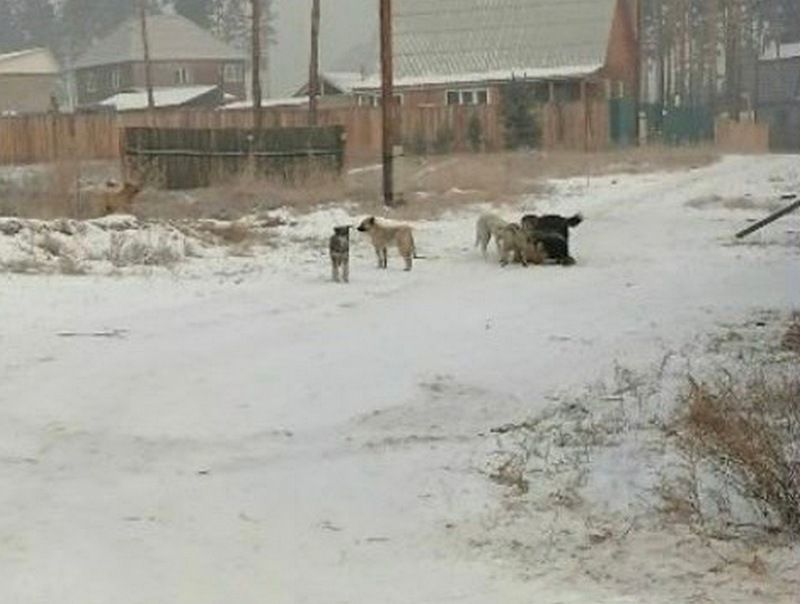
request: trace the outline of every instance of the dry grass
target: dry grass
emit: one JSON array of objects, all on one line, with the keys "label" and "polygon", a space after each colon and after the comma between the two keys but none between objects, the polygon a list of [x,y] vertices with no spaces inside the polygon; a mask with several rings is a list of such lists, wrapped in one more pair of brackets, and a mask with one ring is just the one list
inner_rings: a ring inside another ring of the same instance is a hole
[{"label": "dry grass", "polygon": [[783,530],[795,536],[800,535],[800,379],[796,373],[789,376],[768,378],[762,372],[747,380],[727,376],[712,384],[699,383],[692,380],[686,399],[688,410],[682,444],[691,454],[709,465],[717,476],[744,499],[756,505]]},{"label": "dry grass", "polygon": [[[403,203],[394,214],[399,219],[435,218],[444,212],[475,203],[505,203],[517,200],[522,196],[540,194],[546,191],[546,179],[617,173],[640,173],[658,170],[680,170],[706,166],[718,157],[711,147],[666,147],[655,146],[589,154],[565,151],[537,152],[509,152],[490,154],[464,154],[429,158],[405,157],[397,160],[396,184]],[[133,213],[143,220],[217,219],[234,220],[251,214],[288,206],[299,212],[311,211],[323,204],[349,202],[357,204],[363,213],[378,214],[383,211],[381,170],[377,166],[338,175],[313,167],[289,180],[282,178],[256,178],[246,175],[207,189],[177,192],[147,189],[134,199]],[[119,177],[119,166],[109,163],[83,163],[62,159],[45,169],[41,176],[10,189],[0,182],[0,214],[47,219],[59,217],[86,217],[91,208],[84,207],[87,202],[74,193],[79,180],[98,182]]]},{"label": "dry grass", "polygon": [[794,315],[793,319],[783,339],[782,344],[784,349],[800,354],[800,313]]}]

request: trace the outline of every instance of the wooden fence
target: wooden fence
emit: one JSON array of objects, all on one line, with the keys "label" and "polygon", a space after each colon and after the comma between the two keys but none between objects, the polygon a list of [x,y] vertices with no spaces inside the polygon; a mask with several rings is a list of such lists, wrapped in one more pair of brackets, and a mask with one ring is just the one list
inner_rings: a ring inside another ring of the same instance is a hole
[{"label": "wooden fence", "polygon": [[731,153],[767,153],[770,149],[770,128],[768,124],[745,121],[738,122],[728,119],[718,119],[715,125],[715,143],[723,151]]},{"label": "wooden fence", "polygon": [[343,166],[344,132],[342,126],[264,129],[257,132],[239,129],[145,128],[124,128],[122,146],[126,176],[137,181],[169,189],[189,189],[207,187],[246,173],[262,176],[279,176],[289,182],[320,172],[339,173]]},{"label": "wooden fence", "polygon": [[[53,161],[65,157],[87,160],[119,160],[121,156],[120,138],[123,128],[202,129],[253,129],[253,113],[249,110],[160,109],[150,113],[146,111],[114,114],[42,115],[0,118],[0,164],[27,164]],[[471,150],[498,151],[506,147],[502,107],[495,105],[471,107],[460,106],[440,107],[397,107],[396,114],[397,142],[413,153],[460,152]],[[547,148],[585,149],[587,131],[590,138],[590,148],[604,148],[609,144],[608,105],[605,101],[591,104],[588,114],[583,103],[544,106],[539,113],[542,133],[541,145]],[[381,110],[377,108],[349,106],[320,108],[319,126],[343,126],[346,136],[346,160],[354,163],[378,158],[381,153]],[[305,108],[286,107],[264,109],[264,128],[290,128],[307,126],[308,115]]]}]

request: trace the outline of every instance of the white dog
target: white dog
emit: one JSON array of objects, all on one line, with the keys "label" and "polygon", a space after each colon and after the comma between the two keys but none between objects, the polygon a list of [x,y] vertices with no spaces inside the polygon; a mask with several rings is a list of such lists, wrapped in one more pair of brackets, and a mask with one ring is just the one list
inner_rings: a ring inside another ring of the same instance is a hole
[{"label": "white dog", "polygon": [[495,214],[486,213],[479,217],[476,224],[476,247],[480,246],[484,259],[487,255],[487,248],[493,236],[497,247],[498,255],[502,254],[500,236],[504,228],[508,226],[508,223]]}]

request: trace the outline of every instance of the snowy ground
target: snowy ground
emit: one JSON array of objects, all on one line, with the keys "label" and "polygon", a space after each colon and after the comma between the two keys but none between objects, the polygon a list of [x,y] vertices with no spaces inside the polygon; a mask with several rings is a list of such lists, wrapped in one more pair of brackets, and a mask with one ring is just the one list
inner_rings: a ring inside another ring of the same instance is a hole
[{"label": "snowy ground", "polygon": [[758,576],[680,530],[628,522],[646,494],[638,491],[652,461],[638,455],[636,430],[592,458],[577,507],[565,499],[547,470],[528,476],[529,493],[517,497],[489,478],[494,458],[505,445],[492,429],[542,416],[561,423],[564,402],[584,399],[588,385],[612,381],[615,368],[647,373],[671,352],[687,362],[703,355],[712,334],[767,310],[783,315],[800,306],[800,217],[789,217],[739,245],[731,234],[765,212],[779,194],[800,190],[800,165],[795,157],[733,157],[711,167],[680,173],[609,177],[555,182],[548,200],[526,200],[504,212],[514,218],[523,210],[583,212],[587,221],[574,232],[575,267],[506,268],[484,262],[472,247],[477,209],[416,225],[421,259],[409,275],[394,256],[388,272],[378,272],[367,242],[356,241],[350,286],[331,284],[323,242],[332,223],[356,220],[343,209],[328,209],[276,230],[283,243],[247,258],[191,258],[177,268],[116,276],[0,275],[0,364],[0,602],[75,604],[359,603],[528,603],[795,602],[799,552],[790,548],[761,550],[769,574]]}]

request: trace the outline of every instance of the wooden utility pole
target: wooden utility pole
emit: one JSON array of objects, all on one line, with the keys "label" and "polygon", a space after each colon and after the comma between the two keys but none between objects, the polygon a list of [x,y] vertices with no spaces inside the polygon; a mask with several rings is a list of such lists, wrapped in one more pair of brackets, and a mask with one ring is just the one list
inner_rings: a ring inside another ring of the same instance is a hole
[{"label": "wooden utility pole", "polygon": [[381,56],[382,92],[382,139],[384,204],[388,206],[393,206],[395,202],[394,195],[394,147],[393,124],[394,111],[392,31],[392,7],[391,0],[380,0],[380,24]]},{"label": "wooden utility pole", "polygon": [[262,92],[260,76],[261,46],[262,0],[251,0],[251,55],[252,69],[251,73],[252,81],[252,88],[254,123],[255,130],[261,130],[263,123],[262,100]]},{"label": "wooden utility pole", "polygon": [[319,68],[319,42],[320,20],[320,0],[313,0],[311,22],[311,47],[309,77],[308,87],[309,101],[309,126],[317,126],[318,120],[318,97],[320,93]]},{"label": "wooden utility pole", "polygon": [[155,108],[155,103],[153,89],[152,74],[147,27],[147,0],[140,0],[139,5],[141,34],[143,49],[143,54],[145,73],[145,81],[147,96],[148,109],[151,110]]}]

